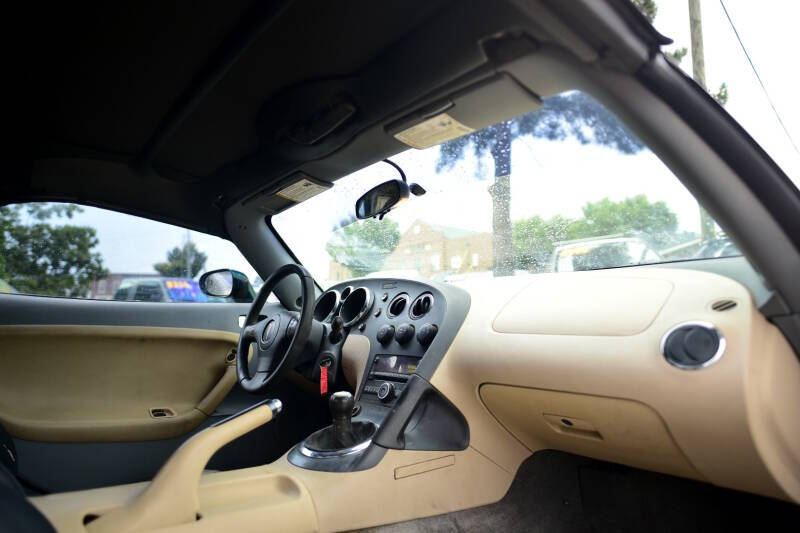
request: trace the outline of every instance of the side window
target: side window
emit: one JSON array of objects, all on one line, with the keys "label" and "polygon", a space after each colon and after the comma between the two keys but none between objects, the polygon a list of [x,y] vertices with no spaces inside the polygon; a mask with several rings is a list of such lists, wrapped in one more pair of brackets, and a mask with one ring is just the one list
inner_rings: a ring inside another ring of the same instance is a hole
[{"label": "side window", "polygon": [[224,302],[225,299],[208,297],[200,291],[197,280],[203,272],[220,268],[232,268],[243,272],[253,284],[258,279],[254,270],[233,243],[217,237],[146,219],[98,208],[62,203],[29,203],[0,206],[0,292],[47,296],[107,300],[157,302]]}]

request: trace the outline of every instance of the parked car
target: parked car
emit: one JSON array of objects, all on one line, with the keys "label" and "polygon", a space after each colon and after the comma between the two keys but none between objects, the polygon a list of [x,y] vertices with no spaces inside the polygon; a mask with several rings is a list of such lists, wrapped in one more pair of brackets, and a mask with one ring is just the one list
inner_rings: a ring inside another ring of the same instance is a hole
[{"label": "parked car", "polygon": [[636,237],[608,236],[610,237],[592,238],[557,242],[552,257],[551,267],[553,272],[566,272],[597,269],[624,266],[630,266],[658,262],[662,259],[643,239]]},{"label": "parked car", "polygon": [[741,252],[737,246],[727,237],[722,237],[704,242],[693,256],[695,258],[727,257],[741,255]]},{"label": "parked car", "polygon": [[[163,277],[159,278],[127,278],[123,280],[114,295],[113,300],[124,301],[163,302],[209,302],[212,297],[205,294],[201,291],[197,281],[189,278],[182,278]],[[226,301],[223,297],[216,301]]]}]

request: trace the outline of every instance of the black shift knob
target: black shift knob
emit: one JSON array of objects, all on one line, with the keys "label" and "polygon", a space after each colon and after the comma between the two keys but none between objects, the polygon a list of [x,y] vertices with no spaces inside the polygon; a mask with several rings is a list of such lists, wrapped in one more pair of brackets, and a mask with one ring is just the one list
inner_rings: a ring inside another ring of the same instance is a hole
[{"label": "black shift knob", "polygon": [[329,399],[329,406],[333,421],[333,437],[338,448],[346,448],[355,444],[351,419],[353,414],[354,400],[353,396],[350,392],[344,391],[339,391],[332,394]]},{"label": "black shift knob", "polygon": [[352,393],[345,391],[339,391],[332,394],[329,399],[329,407],[334,423],[338,419],[351,419],[354,405],[354,399]]}]

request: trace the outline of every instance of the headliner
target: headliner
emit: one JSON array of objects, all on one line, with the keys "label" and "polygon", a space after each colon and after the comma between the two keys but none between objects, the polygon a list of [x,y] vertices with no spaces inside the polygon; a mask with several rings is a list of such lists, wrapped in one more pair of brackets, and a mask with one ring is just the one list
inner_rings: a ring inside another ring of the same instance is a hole
[{"label": "headliner", "polygon": [[[225,237],[222,212],[227,207],[312,162],[315,177],[330,181],[406,147],[390,137],[352,143],[370,128],[449,85],[457,86],[459,78],[486,65],[487,57],[480,44],[490,36],[525,28],[540,43],[551,38],[507,2],[432,0],[322,2],[307,0],[265,2],[244,0],[233,2],[106,2],[91,6],[60,3],[47,7],[47,17],[36,11],[8,14],[15,28],[5,35],[8,50],[15,50],[17,94],[14,99],[16,140],[0,190],[1,203],[31,199],[60,199],[112,208],[178,224]],[[287,140],[287,132],[312,121],[342,98],[354,104],[357,113],[332,134],[308,147]]]}]

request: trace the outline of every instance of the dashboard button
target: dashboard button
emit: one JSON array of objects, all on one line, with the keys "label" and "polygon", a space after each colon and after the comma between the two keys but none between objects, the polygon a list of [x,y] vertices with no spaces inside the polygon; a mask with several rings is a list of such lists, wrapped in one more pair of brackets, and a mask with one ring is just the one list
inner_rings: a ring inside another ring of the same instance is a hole
[{"label": "dashboard button", "polygon": [[433,340],[438,331],[438,327],[434,324],[426,323],[418,330],[417,337],[418,342],[424,346],[428,346]]},{"label": "dashboard button", "polygon": [[395,336],[396,340],[401,344],[404,344],[408,342],[413,338],[415,333],[415,329],[413,325],[407,323],[403,323],[397,328]]},{"label": "dashboard button", "polygon": [[376,337],[379,343],[385,345],[391,342],[395,334],[395,330],[394,326],[390,325],[383,325],[378,331]]},{"label": "dashboard button", "polygon": [[383,402],[388,402],[393,398],[395,390],[393,384],[389,382],[384,382],[378,389],[377,394],[378,398]]}]

